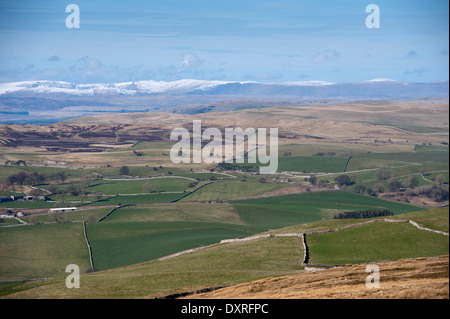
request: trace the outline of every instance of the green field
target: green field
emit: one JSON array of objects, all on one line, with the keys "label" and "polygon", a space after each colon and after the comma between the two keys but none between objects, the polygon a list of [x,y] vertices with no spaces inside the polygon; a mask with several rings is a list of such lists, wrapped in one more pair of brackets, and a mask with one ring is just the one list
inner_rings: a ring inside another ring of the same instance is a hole
[{"label": "green field", "polygon": [[106,219],[103,221],[112,222],[126,222],[133,221],[137,222],[146,221],[189,221],[214,222],[232,224],[245,224],[232,206],[228,203],[203,203],[189,202],[185,203],[181,202],[177,202],[169,205],[164,203],[146,204],[141,204],[134,206],[129,206],[118,209]]},{"label": "green field", "polygon": [[221,239],[247,236],[257,231],[252,226],[243,222],[232,206],[226,203],[219,204],[199,203],[174,203],[169,205],[165,204],[139,205],[135,207],[125,207],[117,210],[100,223],[88,223],[88,235],[93,249],[94,261],[96,269],[106,269],[145,261],[165,256],[183,250],[219,242]]},{"label": "green field", "polygon": [[142,262],[161,257],[184,250],[210,244],[216,243],[225,238],[234,238],[248,235],[248,227],[237,225],[217,223],[187,222],[130,222],[112,223],[104,222],[98,223],[88,224],[88,234],[92,247],[94,259],[94,265],[97,270],[101,270],[123,266]]},{"label": "green field", "polygon": [[414,206],[395,202],[391,202],[372,197],[346,192],[326,191],[324,192],[306,193],[256,199],[251,199],[231,202],[243,220],[263,231],[269,229],[274,229],[288,226],[288,225],[308,223],[325,219],[333,218],[335,213],[350,210],[362,210],[378,208],[392,210],[395,214],[399,214],[407,212],[422,210],[422,209]]},{"label": "green field", "polygon": [[[329,180],[332,187],[335,177],[343,173],[348,156],[352,155],[347,171],[353,182],[348,191],[360,184],[370,187],[388,182],[377,178],[377,169],[384,169],[404,183],[412,176],[419,178],[419,186],[431,185],[438,175],[443,175],[448,185],[448,147],[421,145],[412,150],[413,145],[372,145],[293,145],[281,145],[278,170],[296,173],[264,176],[247,172],[237,172],[224,170],[199,172],[176,167],[130,166],[130,176],[141,177],[127,179],[119,174],[119,167],[72,169],[45,167],[0,167],[0,179],[22,171],[49,174],[65,171],[68,178],[57,185],[61,190],[84,185],[87,195],[81,197],[70,193],[52,195],[50,201],[9,202],[0,204],[3,210],[15,208],[49,208],[65,206],[81,206],[78,211],[55,216],[39,212],[22,218],[29,226],[0,227],[0,262],[1,280],[17,280],[46,277],[56,278],[33,284],[38,288],[29,290],[31,284],[10,284],[25,292],[16,296],[57,296],[63,298],[129,298],[150,296],[211,286],[233,284],[261,278],[302,272],[302,246],[298,237],[268,238],[245,242],[217,244],[223,239],[251,236],[262,232],[279,233],[305,232],[331,229],[360,222],[362,220],[334,220],[333,215],[339,212],[374,209],[388,209],[395,213],[394,219],[411,219],[426,227],[449,232],[448,208],[426,211],[422,208],[347,191],[318,190],[301,175],[316,174],[318,180]],[[448,254],[448,237],[418,230],[411,225],[379,222],[334,233],[307,236],[311,263],[344,264]],[[135,156],[133,149],[143,153],[142,157],[160,156],[167,151],[164,144],[139,143],[130,148],[107,151],[101,156],[123,158],[131,162]],[[81,267],[83,290],[67,290],[63,283],[65,266],[74,263]],[[238,200],[232,199],[264,194],[287,186],[311,187],[312,192]],[[93,254],[96,274],[85,274],[91,269],[81,222],[87,219],[87,231]],[[184,250],[212,245],[193,253],[161,261],[155,259]],[[232,164],[234,168],[258,172],[258,165]],[[103,221],[97,222],[118,205],[133,205],[117,209]],[[9,284],[3,284],[0,294],[10,294]],[[17,189],[7,189],[3,195],[17,194]],[[18,224],[17,220],[7,220],[2,226]],[[36,187],[49,188],[49,181]],[[104,178],[91,180],[100,174]]]},{"label": "green field", "polygon": [[114,205],[134,204],[157,203],[167,203],[179,198],[184,194],[178,193],[153,193],[155,194],[139,195],[121,195],[109,197],[102,199],[102,200],[87,204],[87,206],[93,206]]},{"label": "green field", "polygon": [[448,237],[442,235],[420,230],[408,223],[401,223],[397,224],[384,222],[379,222],[330,233],[311,235],[305,236],[310,254],[309,263],[340,264],[352,264],[377,261],[390,260],[397,260],[403,258],[411,258],[419,256],[426,257],[444,255],[448,254],[449,250],[449,244]]},{"label": "green field", "polygon": [[[414,206],[391,202],[352,193],[334,192],[317,192],[237,201],[226,203],[205,203],[141,204],[137,206],[118,209],[101,223],[91,222],[87,224],[88,236],[92,246],[95,269],[107,269],[145,261],[165,256],[178,251],[219,242],[223,239],[247,236],[260,232],[296,224],[318,221],[325,219],[331,219],[336,212],[347,210],[381,208],[390,209],[397,213],[421,210]],[[96,220],[105,215],[110,209],[98,209],[62,214],[62,221],[82,220],[93,214]],[[26,237],[26,231],[36,226],[16,227],[17,234],[23,233]],[[52,221],[51,215],[38,216],[38,221]],[[70,239],[63,238],[59,240],[67,246]],[[62,224],[45,225],[50,229]],[[268,185],[262,182],[257,185]],[[2,235],[6,229],[1,229]]]},{"label": "green field", "polygon": [[130,194],[139,194],[153,192],[183,192],[193,180],[189,178],[181,177],[167,177],[155,178],[157,177],[149,179],[133,180],[102,180],[93,182],[86,190],[90,192],[98,192],[107,195]]},{"label": "green field", "polygon": [[[72,212],[68,212],[61,214],[57,215],[57,220],[61,222],[78,221],[82,221],[87,220],[91,218],[96,221],[103,217],[109,212],[110,212],[112,208],[99,208],[91,207],[93,209],[79,210]],[[54,214],[33,214],[28,216],[22,217],[20,219],[27,223],[42,223],[55,222]]]},{"label": "green field", "polygon": [[7,287],[0,293],[4,294],[19,291],[13,298],[132,298],[152,297],[207,287],[227,285],[246,282],[270,276],[278,276],[301,272],[302,268],[299,262],[302,257],[301,243],[299,238],[291,237],[287,238],[268,238],[248,242],[216,245],[193,253],[161,261],[152,261],[81,276],[80,284],[82,289],[66,289],[63,278],[40,282],[38,287],[30,290],[37,283],[14,286],[14,291]]},{"label": "green field", "polygon": [[221,200],[246,196],[256,195],[278,189],[286,185],[274,183],[270,183],[248,182],[226,181],[228,182],[218,182],[207,185],[188,196],[182,199],[182,201],[212,201]]},{"label": "green field", "polygon": [[25,226],[2,228],[0,230],[0,280],[8,280],[34,278],[49,277],[60,277],[65,275],[65,269],[68,264],[76,264],[80,267],[80,271],[84,273],[90,269],[88,250],[83,233],[82,223],[71,223],[69,224],[57,224]]},{"label": "green field", "polygon": [[[342,157],[333,157],[311,156],[292,156],[287,157],[278,157],[278,172],[305,172],[314,173],[318,172],[323,173],[343,172],[348,158]],[[267,166],[267,164],[255,163],[247,163],[239,164],[235,163],[230,165],[238,169],[239,169],[257,172],[261,166]]]},{"label": "green field", "polygon": [[[160,296],[178,292],[191,291],[199,288],[235,284],[268,277],[299,273],[303,271],[301,264],[303,253],[300,237],[273,237],[249,241],[214,245],[195,252],[164,260],[144,262],[100,272],[81,275],[81,289],[66,289],[64,283],[64,278],[57,278],[40,282],[4,286],[0,293],[11,298],[136,298]],[[418,230],[410,224],[404,224],[380,222],[327,234],[306,236],[311,258],[310,262],[337,263],[372,262],[391,259],[410,258],[448,254],[448,237]],[[407,218],[436,229],[448,229],[448,208],[408,213],[389,217],[396,219]],[[278,233],[334,229],[347,224],[358,223],[362,220],[328,220],[306,224],[294,225],[271,233]]]}]

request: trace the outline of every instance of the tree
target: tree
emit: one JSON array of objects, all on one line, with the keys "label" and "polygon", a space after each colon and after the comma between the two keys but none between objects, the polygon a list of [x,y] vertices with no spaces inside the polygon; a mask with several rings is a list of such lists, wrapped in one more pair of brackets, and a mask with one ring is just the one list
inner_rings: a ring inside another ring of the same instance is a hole
[{"label": "tree", "polygon": [[369,196],[375,196],[376,194],[376,193],[373,189],[369,187],[366,191]]},{"label": "tree", "polygon": [[396,192],[400,191],[403,186],[402,183],[395,178],[393,177],[391,177],[388,181],[388,188],[390,192]]},{"label": "tree", "polygon": [[407,181],[406,184],[406,186],[410,188],[414,188],[418,186],[419,185],[419,181],[417,177],[415,176],[410,176]]},{"label": "tree", "polygon": [[430,197],[434,200],[438,202],[440,202],[445,201],[449,199],[449,191],[445,189],[441,186],[435,185],[433,185],[431,189]]},{"label": "tree", "polygon": [[376,172],[376,178],[379,180],[386,180],[391,177],[392,173],[391,171],[382,169]]},{"label": "tree", "polygon": [[120,174],[123,175],[129,175],[129,167],[127,166],[122,166],[119,171]]},{"label": "tree", "polygon": [[328,180],[320,180],[317,184],[318,187],[321,188],[327,187],[327,186],[329,182]]},{"label": "tree", "polygon": [[342,175],[337,176],[334,180],[339,186],[346,185],[348,186],[352,184],[352,182],[349,176],[344,174]]},{"label": "tree", "polygon": [[313,175],[311,177],[310,175],[309,182],[312,184],[310,185],[315,185],[317,182],[317,177]]},{"label": "tree", "polygon": [[446,178],[441,174],[440,174],[436,176],[436,181],[439,185],[443,185],[445,182]]},{"label": "tree", "polygon": [[102,199],[103,195],[102,193],[98,192],[92,192],[91,195],[93,196],[96,201],[98,201]]},{"label": "tree", "polygon": [[59,193],[59,189],[57,185],[55,184],[50,184],[48,187],[48,191],[52,193],[52,194],[56,194]]},{"label": "tree", "polygon": [[366,191],[366,187],[364,185],[360,184],[358,184],[354,189],[355,192],[357,193],[364,194]]},{"label": "tree", "polygon": [[374,191],[377,193],[383,193],[384,191],[384,184],[381,182],[379,182],[375,184],[374,187]]},{"label": "tree", "polygon": [[149,193],[151,190],[151,185],[148,183],[144,183],[142,186],[142,192],[145,193]]}]

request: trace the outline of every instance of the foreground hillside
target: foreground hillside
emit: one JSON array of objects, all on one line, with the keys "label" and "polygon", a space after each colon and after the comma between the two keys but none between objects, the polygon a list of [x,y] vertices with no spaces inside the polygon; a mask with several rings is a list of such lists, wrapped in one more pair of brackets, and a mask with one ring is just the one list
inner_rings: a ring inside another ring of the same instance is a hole
[{"label": "foreground hillside", "polygon": [[[348,284],[357,279],[359,286],[364,284],[367,274],[361,266],[349,267],[352,272],[358,271],[358,276],[354,278],[342,268],[334,268],[323,273],[332,273],[322,281],[314,278],[316,272],[311,274],[307,273],[309,265],[304,263],[305,251],[300,234],[307,234],[306,239],[311,259],[321,257],[320,262],[331,265],[335,263],[335,255],[330,254],[328,259],[320,256],[322,251],[334,251],[334,245],[339,248],[343,258],[339,259],[339,263],[346,264],[371,263],[409,258],[428,257],[448,255],[449,249],[448,234],[449,214],[448,207],[429,211],[406,213],[389,217],[390,220],[412,220],[419,225],[438,232],[420,229],[410,224],[381,221],[359,226],[361,220],[350,219],[342,220],[327,220],[292,226],[255,236],[211,245],[168,258],[163,258],[122,267],[81,275],[79,289],[66,289],[64,277],[23,283],[15,283],[3,284],[1,294],[8,298],[153,298],[193,291],[210,287],[222,287],[246,283],[267,278],[267,286],[280,279],[280,284],[288,287],[296,281],[283,283],[282,276],[300,274],[307,276],[325,291],[329,288],[345,290]],[[435,298],[442,297],[442,290],[446,285],[448,292],[448,257],[445,276],[442,269],[442,259],[437,265],[425,266],[409,267],[407,260],[401,260],[385,269],[381,269],[382,283],[390,276],[414,279],[419,272],[419,278],[437,278],[437,290],[430,293],[423,298]],[[407,284],[402,282],[396,298],[414,296],[416,287],[410,292]],[[262,293],[261,298],[289,298],[288,294],[279,296],[271,295],[270,289],[264,296],[265,283],[260,290],[248,288]],[[314,240],[322,235],[313,233],[324,230],[331,230],[328,241]],[[363,247],[372,253],[360,256]],[[336,297],[348,298],[353,295],[345,293]],[[339,231],[333,230],[351,225],[355,226]],[[294,299],[304,295],[293,295]],[[299,284],[305,284],[302,278]],[[440,268],[435,271],[433,267]]]},{"label": "foreground hillside", "polygon": [[267,298],[274,299],[342,299],[358,298],[375,299],[426,299],[430,298],[434,299],[449,298],[449,255],[432,258],[405,259],[394,261],[376,263],[380,271],[380,283],[379,288],[367,288],[365,282],[368,275],[366,271],[367,265],[351,265],[325,270],[274,278],[269,278],[225,288],[206,293],[191,295],[184,298],[219,299],[263,299]]}]

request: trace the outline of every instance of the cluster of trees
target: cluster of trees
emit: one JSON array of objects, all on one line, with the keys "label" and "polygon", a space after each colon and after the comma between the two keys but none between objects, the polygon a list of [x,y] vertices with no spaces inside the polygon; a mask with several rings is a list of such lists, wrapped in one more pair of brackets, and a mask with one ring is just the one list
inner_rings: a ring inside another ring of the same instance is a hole
[{"label": "cluster of trees", "polygon": [[19,172],[19,173],[11,175],[7,177],[7,183],[12,186],[13,185],[36,185],[45,182],[47,178],[44,175],[37,172],[29,172],[27,173],[23,172]]},{"label": "cluster of trees", "polygon": [[344,174],[336,176],[334,180],[339,186],[344,186],[342,185],[348,186],[353,185],[351,184],[355,184],[354,183],[350,177],[351,176],[345,175],[347,174]]},{"label": "cluster of trees", "polygon": [[315,175],[311,175],[309,179],[309,182],[313,185],[317,185],[319,187],[325,187],[329,184],[329,180],[322,180],[318,181],[317,177]]},{"label": "cluster of trees", "polygon": [[[389,192],[393,193],[402,192],[410,196],[415,196],[422,195],[439,202],[445,201],[449,199],[449,193],[448,189],[445,185],[446,178],[441,174],[431,179],[432,185],[423,186],[419,186],[420,182],[418,177],[413,175],[404,180],[400,180],[395,176],[391,170],[378,170],[376,176],[378,181],[369,188],[362,184],[356,184],[354,178],[346,174],[342,174],[335,177],[334,182],[343,189],[347,189],[360,194],[367,194],[371,196],[375,196],[380,193]],[[322,180],[318,181],[317,176],[311,175],[308,181],[313,185],[317,185],[324,188],[328,183],[328,181]]]},{"label": "cluster of trees", "polygon": [[36,185],[41,184],[46,182],[57,181],[64,182],[68,176],[65,172],[61,172],[48,175],[45,175],[38,172],[19,172],[19,173],[11,175],[7,177],[7,183],[11,186],[17,185],[21,186],[26,185]]},{"label": "cluster of trees", "polygon": [[442,185],[436,184],[432,184],[434,185],[429,185],[418,187],[408,193],[412,196],[418,195],[422,195],[427,197],[437,202],[442,202],[448,200],[449,200],[449,193],[448,189],[445,189]]},{"label": "cluster of trees", "polygon": [[314,153],[313,156],[321,156],[321,157],[323,156],[332,157],[336,156],[336,153],[334,152],[316,152],[318,153]]},{"label": "cluster of trees", "polygon": [[382,216],[392,216],[393,214],[394,213],[389,210],[383,209],[377,209],[373,210],[370,210],[352,211],[340,213],[334,215],[334,219],[355,219],[370,218]]}]

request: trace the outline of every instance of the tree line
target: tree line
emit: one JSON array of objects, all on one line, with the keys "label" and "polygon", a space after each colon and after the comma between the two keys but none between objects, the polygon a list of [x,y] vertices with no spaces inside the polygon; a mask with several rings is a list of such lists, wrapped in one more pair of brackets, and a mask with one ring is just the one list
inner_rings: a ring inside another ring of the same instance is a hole
[{"label": "tree line", "polygon": [[12,186],[17,185],[21,186],[26,185],[36,185],[51,181],[58,181],[63,182],[66,180],[67,176],[65,172],[60,172],[48,175],[45,175],[38,172],[19,172],[19,173],[11,175],[7,177],[7,183]]},{"label": "tree line", "polygon": [[384,216],[390,216],[394,215],[392,211],[384,209],[375,209],[373,210],[369,210],[351,211],[339,213],[334,215],[334,219],[357,219],[370,218]]}]

